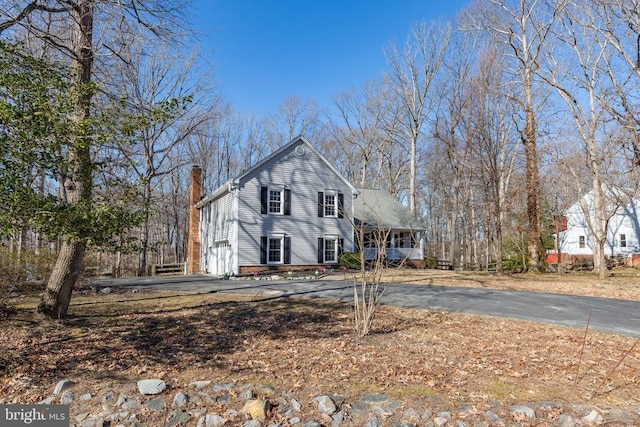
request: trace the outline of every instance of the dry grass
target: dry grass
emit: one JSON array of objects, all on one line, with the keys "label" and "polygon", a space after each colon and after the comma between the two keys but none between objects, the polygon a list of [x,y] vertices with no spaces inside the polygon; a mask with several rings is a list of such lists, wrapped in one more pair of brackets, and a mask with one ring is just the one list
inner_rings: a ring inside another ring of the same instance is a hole
[{"label": "dry grass", "polygon": [[[350,304],[328,301],[296,299],[261,301],[245,297],[204,294],[150,292],[146,293],[77,296],[73,299],[70,318],[62,324],[34,319],[32,312],[38,301],[33,297],[21,298],[16,313],[4,321],[0,333],[0,402],[35,402],[47,396],[59,379],[70,377],[78,380],[79,386],[94,393],[144,377],[160,377],[178,386],[200,378],[221,382],[268,383],[304,398],[331,391],[354,400],[364,392],[385,393],[410,402],[436,398],[447,404],[470,403],[486,409],[496,402],[519,402],[553,400],[633,407],[640,405],[640,348],[636,348],[613,370],[636,339],[590,331],[583,343],[584,330],[538,324],[524,321],[380,306],[371,335],[360,340],[354,337]],[[411,277],[397,273],[393,281],[537,290],[548,290],[639,299],[638,279],[612,277],[603,282],[589,276],[565,275],[561,283],[551,275],[499,277],[475,274],[411,271]]]}]

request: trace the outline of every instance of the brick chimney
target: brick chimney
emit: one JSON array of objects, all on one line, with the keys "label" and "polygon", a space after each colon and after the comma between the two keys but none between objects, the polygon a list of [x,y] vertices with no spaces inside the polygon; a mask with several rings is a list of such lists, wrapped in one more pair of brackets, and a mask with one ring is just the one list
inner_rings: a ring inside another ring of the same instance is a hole
[{"label": "brick chimney", "polygon": [[190,191],[189,218],[188,240],[187,251],[187,274],[200,273],[200,257],[201,247],[199,231],[199,222],[200,216],[199,211],[194,205],[200,201],[202,188],[202,169],[198,166],[194,166],[191,171]]}]

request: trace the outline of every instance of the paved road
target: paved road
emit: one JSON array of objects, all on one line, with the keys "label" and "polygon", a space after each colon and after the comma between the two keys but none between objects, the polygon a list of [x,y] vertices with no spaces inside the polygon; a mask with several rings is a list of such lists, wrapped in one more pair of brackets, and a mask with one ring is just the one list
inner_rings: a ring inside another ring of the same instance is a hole
[{"label": "paved road", "polygon": [[[517,291],[429,285],[390,284],[387,288],[381,303],[397,306],[476,314],[521,319],[580,328],[584,329],[591,313],[590,329],[640,338],[640,302],[634,301]],[[272,298],[302,297],[311,298],[332,298],[348,301],[353,299],[352,282],[333,280],[250,281],[236,280],[225,281],[202,275],[117,279],[98,279],[93,282],[99,287],[107,286],[146,289],[196,291],[206,293],[240,293]]]}]

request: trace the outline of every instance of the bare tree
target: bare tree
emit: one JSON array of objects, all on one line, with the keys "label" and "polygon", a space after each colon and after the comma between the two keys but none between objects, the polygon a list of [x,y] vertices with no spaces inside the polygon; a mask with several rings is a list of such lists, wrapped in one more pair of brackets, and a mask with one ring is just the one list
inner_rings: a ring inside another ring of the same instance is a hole
[{"label": "bare tree", "polygon": [[[0,5],[0,35],[27,33],[55,49],[61,56],[68,58],[75,73],[70,85],[85,88],[83,95],[77,98],[73,118],[80,125],[91,116],[91,104],[94,92],[89,90],[94,79],[94,68],[96,57],[99,53],[111,54],[117,57],[123,40],[136,31],[151,33],[154,37],[171,35],[170,28],[177,23],[172,18],[180,11],[180,3],[172,1],[147,1],[129,0],[115,3],[106,1],[92,0],[19,1],[7,0]],[[72,288],[81,273],[85,242],[82,236],[71,236],[63,241],[57,260],[38,311],[51,318],[64,318],[67,314]],[[73,166],[63,177],[62,188],[65,202],[71,207],[92,206],[92,181],[91,136],[80,131],[75,137],[75,141],[68,153],[69,161]],[[160,17],[166,18],[160,26]]]},{"label": "bare tree", "polygon": [[587,164],[591,179],[591,190],[588,196],[581,199],[585,219],[589,228],[594,250],[594,265],[601,278],[605,277],[606,266],[604,249],[607,237],[609,220],[619,205],[614,200],[620,196],[606,182],[605,173],[608,159],[615,156],[610,139],[604,137],[603,128],[610,117],[602,104],[609,104],[603,99],[607,90],[603,66],[609,50],[609,41],[595,30],[598,24],[596,15],[581,2],[573,2],[565,12],[553,34],[563,49],[564,55],[557,51],[546,55],[547,68],[545,74],[547,82],[554,88],[565,103],[567,110],[575,125],[579,138],[583,145]]},{"label": "bare tree", "polygon": [[493,242],[497,273],[503,273],[503,226],[505,221],[506,201],[511,180],[519,155],[517,148],[513,118],[516,106],[504,80],[504,63],[494,50],[484,51],[480,57],[478,70],[471,86],[471,107],[468,112],[472,123],[470,131],[473,136],[474,163],[480,190],[485,196],[485,202],[491,219],[485,227],[486,232],[492,229]]},{"label": "bare tree", "polygon": [[409,183],[409,207],[412,214],[417,214],[417,182],[418,142],[424,126],[432,112],[435,105],[440,96],[436,86],[437,78],[440,73],[443,58],[448,46],[451,30],[448,25],[429,24],[421,22],[413,25],[404,47],[400,50],[392,44],[385,52],[390,70],[388,76],[392,89],[396,93],[400,107],[400,125],[410,148]]},{"label": "bare tree", "polygon": [[502,53],[509,59],[509,71],[512,77],[512,82],[523,94],[514,98],[519,101],[524,117],[524,123],[520,133],[524,148],[526,163],[526,173],[528,232],[529,268],[539,271],[542,266],[541,209],[540,207],[538,153],[537,145],[538,127],[536,116],[540,101],[535,98],[536,77],[542,57],[547,49],[549,32],[566,2],[562,0],[557,1],[543,0],[491,0],[487,7],[482,7],[480,3],[466,14],[466,24],[474,28],[488,31],[491,37],[503,47]]}]

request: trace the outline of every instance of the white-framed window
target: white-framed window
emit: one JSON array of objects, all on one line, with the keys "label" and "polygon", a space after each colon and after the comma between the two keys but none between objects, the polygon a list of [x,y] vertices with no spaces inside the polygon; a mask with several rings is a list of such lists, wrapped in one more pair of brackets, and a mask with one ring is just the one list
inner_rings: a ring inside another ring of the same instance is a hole
[{"label": "white-framed window", "polygon": [[324,217],[338,217],[338,196],[336,192],[332,191],[324,191]]},{"label": "white-framed window", "polygon": [[267,253],[267,264],[279,264],[283,263],[284,258],[283,254],[284,250],[284,235],[274,235],[268,236]]},{"label": "white-framed window", "polygon": [[325,235],[322,237],[318,238],[318,263],[322,264],[323,263],[335,264],[339,261],[339,257],[341,253],[342,239],[335,235]]},{"label": "white-framed window", "polygon": [[283,194],[285,189],[281,188],[274,188],[270,187],[268,191],[268,213],[275,214],[283,214],[284,198]]},{"label": "white-framed window", "polygon": [[325,238],[324,243],[324,263],[336,263],[338,260],[338,238]]},{"label": "white-framed window", "polygon": [[627,247],[627,245],[626,234],[620,234],[619,237],[619,246],[622,247]]},{"label": "white-framed window", "polygon": [[580,235],[582,236],[579,236],[579,248],[585,248],[586,246],[586,240],[584,235]]}]

